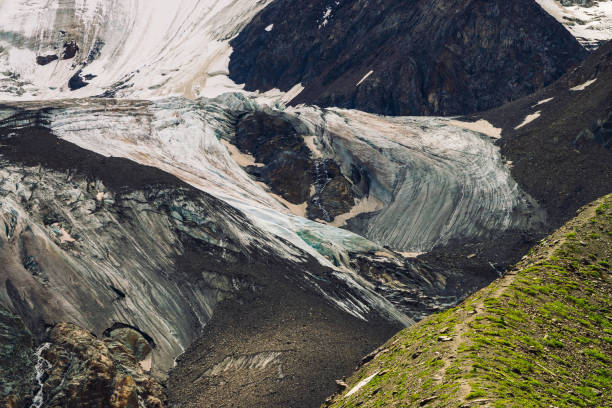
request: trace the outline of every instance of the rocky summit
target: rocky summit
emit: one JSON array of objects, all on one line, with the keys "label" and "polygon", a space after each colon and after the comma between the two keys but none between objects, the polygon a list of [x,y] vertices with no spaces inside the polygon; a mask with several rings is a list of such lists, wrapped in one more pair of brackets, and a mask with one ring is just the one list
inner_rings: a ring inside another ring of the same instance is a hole
[{"label": "rocky summit", "polygon": [[[610,0],[430,1],[345,0],[291,2],[283,0],[82,0],[78,1],[0,0],[0,406],[12,408],[76,407],[107,408],[390,406],[578,406],[610,406],[609,339],[609,194],[612,190],[612,9]],[[584,205],[605,196],[558,232]]]},{"label": "rocky summit", "polygon": [[573,36],[562,27],[534,1],[455,1],[451,0],[371,1],[306,1],[298,3],[278,0],[260,12],[231,43],[234,50],[230,60],[230,77],[252,89],[265,91],[274,88],[288,90],[299,83],[304,89],[292,102],[349,108],[390,115],[456,115],[489,109],[523,96],[551,83],[582,58],[584,51]]}]

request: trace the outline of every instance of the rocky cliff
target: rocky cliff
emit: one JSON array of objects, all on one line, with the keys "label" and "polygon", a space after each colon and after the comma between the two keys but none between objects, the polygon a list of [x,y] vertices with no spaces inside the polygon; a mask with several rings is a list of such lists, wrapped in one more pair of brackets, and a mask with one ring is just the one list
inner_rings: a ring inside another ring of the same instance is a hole
[{"label": "rocky cliff", "polygon": [[586,53],[574,37],[533,1],[492,1],[416,0],[395,2],[386,0],[366,1],[306,1],[298,3],[287,0],[277,0],[261,11],[231,43],[234,50],[230,60],[230,77],[250,90],[289,89],[300,83],[305,89],[293,100],[294,104],[307,103],[322,106],[335,106],[391,115],[439,115],[464,114],[491,108],[533,92],[560,77],[567,68],[579,62]]}]

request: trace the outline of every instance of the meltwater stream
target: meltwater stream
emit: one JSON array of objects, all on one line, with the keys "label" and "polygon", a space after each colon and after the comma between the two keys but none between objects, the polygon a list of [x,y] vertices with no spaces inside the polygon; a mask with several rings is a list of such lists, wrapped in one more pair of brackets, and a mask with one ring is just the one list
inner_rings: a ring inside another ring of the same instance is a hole
[{"label": "meltwater stream", "polygon": [[37,362],[35,367],[36,375],[36,380],[38,384],[38,390],[29,408],[41,408],[44,401],[43,389],[44,387],[44,377],[47,370],[51,368],[50,362],[45,359],[41,354],[48,349],[52,345],[49,343],[43,343],[37,350],[35,354],[37,358]]}]

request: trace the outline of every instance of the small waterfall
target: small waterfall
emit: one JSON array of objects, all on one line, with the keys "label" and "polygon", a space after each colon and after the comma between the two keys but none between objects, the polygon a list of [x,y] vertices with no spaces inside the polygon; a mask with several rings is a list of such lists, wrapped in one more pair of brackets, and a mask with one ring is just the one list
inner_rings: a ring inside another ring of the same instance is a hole
[{"label": "small waterfall", "polygon": [[37,362],[35,367],[36,373],[36,379],[38,383],[39,388],[31,404],[30,408],[41,408],[44,401],[43,394],[43,388],[44,384],[43,379],[46,371],[51,367],[51,363],[41,356],[43,352],[48,349],[52,345],[49,343],[44,343],[38,348],[36,352]]},{"label": "small waterfall", "polygon": [[315,194],[312,200],[313,204],[320,210],[321,210],[323,215],[323,219],[328,222],[332,222],[332,218],[325,208],[323,207],[320,196],[323,191],[331,179],[329,177],[325,160],[314,160],[314,166],[313,171],[315,190]]}]

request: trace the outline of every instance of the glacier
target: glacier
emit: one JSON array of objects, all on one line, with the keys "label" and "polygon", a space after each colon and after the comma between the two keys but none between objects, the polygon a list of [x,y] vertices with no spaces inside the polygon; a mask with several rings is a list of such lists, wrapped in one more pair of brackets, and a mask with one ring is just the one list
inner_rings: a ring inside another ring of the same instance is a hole
[{"label": "glacier", "polygon": [[[270,0],[180,0],[4,0],[0,2],[0,137],[0,144],[9,144],[34,130],[53,140],[69,143],[93,154],[92,158],[126,159],[170,174],[203,194],[194,197],[181,187],[180,194],[169,190],[118,192],[101,182],[71,175],[70,170],[47,170],[2,157],[0,216],[7,230],[0,240],[3,279],[12,283],[0,286],[0,303],[27,318],[31,328],[45,322],[74,321],[100,335],[115,322],[127,322],[155,338],[153,369],[160,376],[171,368],[175,359],[198,337],[220,301],[254,285],[247,280],[235,282],[220,273],[204,274],[202,284],[171,278],[175,259],[188,253],[180,234],[207,244],[218,258],[231,264],[232,254],[259,252],[300,266],[301,279],[350,316],[367,321],[370,311],[407,326],[424,315],[400,305],[396,291],[416,302],[426,302],[416,287],[363,275],[353,261],[360,256],[373,264],[389,264],[419,272],[411,257],[456,240],[486,239],[504,231],[533,231],[541,227],[546,215],[515,182],[492,137],[455,125],[449,117],[385,117],[352,110],[285,105],[302,89],[298,83],[291,92],[248,93],[228,78],[229,42]],[[371,182],[366,204],[344,217],[345,228],[304,218],[249,175],[230,153],[240,116],[259,111],[290,122],[310,147],[312,155],[335,160],[347,176],[353,166],[365,167]],[[36,268],[25,255],[54,261],[43,266],[44,276],[32,272]],[[442,294],[445,286],[422,272],[422,280]],[[433,299],[442,308],[458,300],[440,296]],[[329,275],[306,268],[312,258]],[[126,226],[122,211],[137,220]],[[48,209],[57,220],[44,220],[43,213]],[[332,282],[340,289],[332,290],[322,282]]]}]

